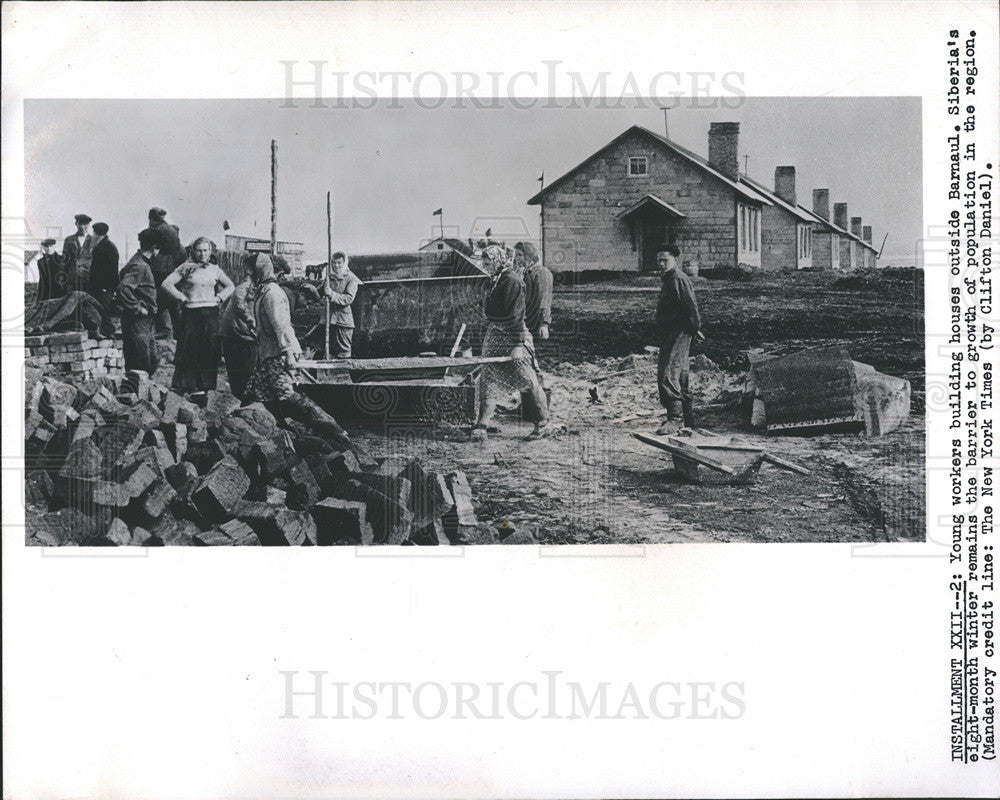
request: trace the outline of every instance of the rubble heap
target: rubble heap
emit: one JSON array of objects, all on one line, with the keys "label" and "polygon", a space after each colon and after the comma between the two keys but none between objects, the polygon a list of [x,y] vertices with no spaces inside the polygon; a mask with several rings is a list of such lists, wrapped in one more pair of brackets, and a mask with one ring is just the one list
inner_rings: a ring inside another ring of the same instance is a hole
[{"label": "rubble heap", "polygon": [[361,465],[351,451],[342,451],[295,423],[284,429],[260,403],[242,407],[230,392],[208,392],[202,407],[150,380],[144,372],[129,371],[122,380],[106,378],[72,384],[44,375],[29,383],[26,416],[26,475],[27,544],[46,546],[77,545],[157,546],[162,545],[445,545],[491,541],[493,531],[476,520],[469,482],[463,472],[430,473],[416,459]]},{"label": "rubble heap", "polygon": [[64,332],[25,336],[25,366],[38,368],[51,375],[65,375],[74,379],[89,380],[98,377],[122,375],[124,364],[120,340],[90,338],[86,331]]}]

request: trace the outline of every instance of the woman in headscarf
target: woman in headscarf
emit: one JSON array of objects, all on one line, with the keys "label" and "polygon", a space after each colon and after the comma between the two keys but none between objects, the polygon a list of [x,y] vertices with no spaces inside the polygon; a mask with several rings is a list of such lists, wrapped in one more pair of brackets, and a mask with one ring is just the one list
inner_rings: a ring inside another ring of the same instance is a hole
[{"label": "woman in headscarf", "polygon": [[526,417],[536,425],[528,439],[541,438],[549,433],[547,402],[534,367],[534,342],[525,322],[524,260],[512,261],[506,248],[490,243],[483,252],[483,267],[494,276],[494,284],[484,308],[488,322],[482,348],[483,356],[512,356],[514,361],[497,364],[487,364],[483,372],[481,400],[479,417],[471,435],[476,441],[487,438],[487,427],[494,415],[498,401],[514,393],[524,390],[529,391],[532,399],[531,409],[526,409]]},{"label": "woman in headscarf", "polygon": [[235,396],[242,400],[256,361],[257,349],[255,322],[247,304],[247,294],[252,284],[251,276],[252,262],[243,279],[235,287],[234,292],[222,309],[220,320],[220,338],[230,389]]},{"label": "woman in headscarf", "polygon": [[292,325],[288,297],[278,283],[271,258],[264,253],[257,257],[251,272],[251,284],[247,291],[245,301],[253,320],[257,343],[257,358],[243,398],[245,403],[260,401],[277,419],[292,418],[308,426],[321,436],[325,436],[345,449],[350,449],[362,464],[371,463],[370,457],[354,444],[335,419],[309,398],[296,391],[294,376],[302,351]]},{"label": "woman in headscarf", "polygon": [[162,281],[161,290],[179,302],[182,309],[174,362],[175,370],[172,385],[173,390],[182,394],[207,392],[216,388],[221,352],[219,335],[220,307],[234,291],[234,284],[218,265],[211,263],[212,241],[201,236],[192,244],[192,258],[179,266]]}]

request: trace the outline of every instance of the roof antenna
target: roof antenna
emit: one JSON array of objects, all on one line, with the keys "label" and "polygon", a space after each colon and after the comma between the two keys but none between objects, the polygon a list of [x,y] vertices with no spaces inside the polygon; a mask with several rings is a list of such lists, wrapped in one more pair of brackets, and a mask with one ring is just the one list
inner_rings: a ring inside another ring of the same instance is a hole
[{"label": "roof antenna", "polygon": [[674,105],[667,107],[659,107],[664,113],[664,132],[665,138],[669,140],[669,128],[668,123],[667,112],[677,107],[680,102],[679,97],[677,101]]}]

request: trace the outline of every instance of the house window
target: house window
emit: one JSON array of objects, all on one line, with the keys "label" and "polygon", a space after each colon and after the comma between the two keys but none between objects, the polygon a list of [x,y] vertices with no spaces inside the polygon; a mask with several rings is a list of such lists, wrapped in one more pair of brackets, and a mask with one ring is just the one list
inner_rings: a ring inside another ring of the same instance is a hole
[{"label": "house window", "polygon": [[798,248],[799,258],[808,258],[811,253],[811,228],[807,225],[803,225],[798,228],[799,234],[799,246]]},{"label": "house window", "polygon": [[628,176],[646,176],[648,173],[648,161],[647,157],[630,157],[628,161]]},{"label": "house window", "polygon": [[738,219],[738,234],[740,253],[755,253],[760,251],[760,209],[740,204]]}]

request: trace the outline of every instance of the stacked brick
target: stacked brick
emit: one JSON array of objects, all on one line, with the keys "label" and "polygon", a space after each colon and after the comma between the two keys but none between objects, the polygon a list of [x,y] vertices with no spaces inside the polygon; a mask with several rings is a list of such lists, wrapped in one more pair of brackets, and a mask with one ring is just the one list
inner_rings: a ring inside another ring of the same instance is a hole
[{"label": "stacked brick", "polygon": [[25,365],[40,369],[50,375],[62,375],[82,380],[111,376],[121,376],[124,364],[120,341],[108,339],[91,339],[85,331],[25,336]]},{"label": "stacked brick", "polygon": [[199,406],[150,380],[144,372],[128,372],[123,379],[104,378],[70,383],[46,375],[31,386],[26,412],[26,544],[45,546],[155,546],[446,545],[496,541],[496,530],[477,521],[468,482],[462,472],[443,474],[428,471],[415,459],[361,465],[353,453],[340,450],[295,423],[283,429],[261,404],[244,406],[228,392],[210,392]]}]

